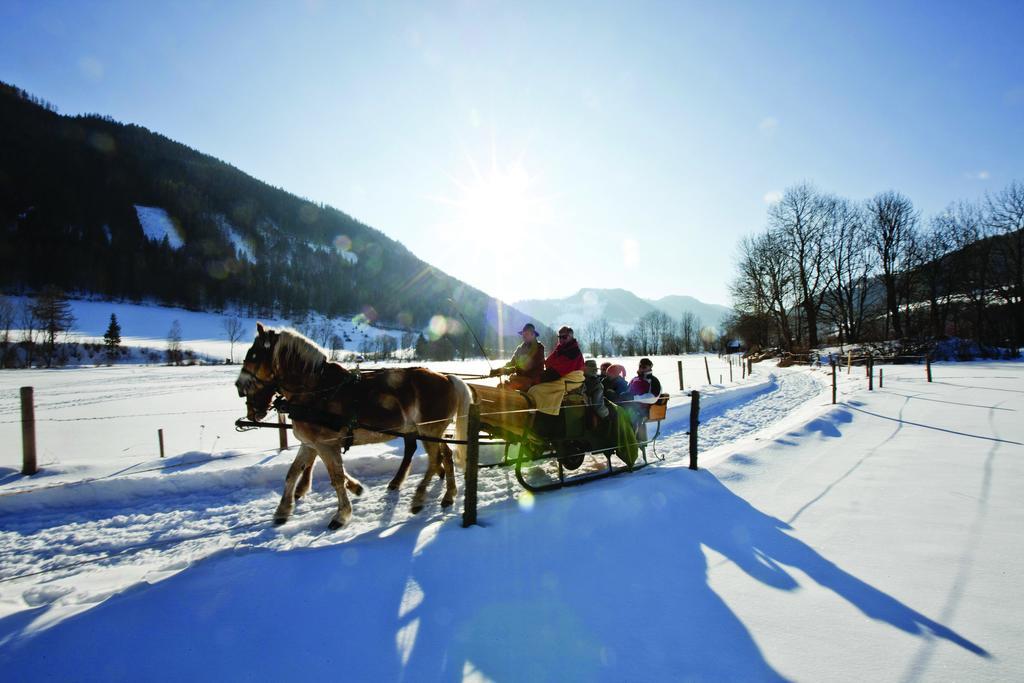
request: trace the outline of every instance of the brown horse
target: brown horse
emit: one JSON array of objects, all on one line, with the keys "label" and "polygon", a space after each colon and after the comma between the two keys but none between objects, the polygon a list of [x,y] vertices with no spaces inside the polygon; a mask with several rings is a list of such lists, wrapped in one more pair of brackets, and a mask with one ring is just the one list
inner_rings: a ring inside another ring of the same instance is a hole
[{"label": "brown horse", "polygon": [[[291,406],[293,433],[302,444],[286,476],[283,496],[274,516],[275,523],[284,523],[293,511],[296,498],[301,498],[310,489],[312,468],[317,454],[323,459],[338,497],[338,510],[330,522],[332,530],[345,524],[353,511],[345,488],[359,496],[363,485],[345,472],[341,455],[349,446],[384,442],[396,438],[392,432],[404,435],[406,448],[403,461],[388,488],[397,489],[406,476],[417,438],[423,437],[429,466],[413,497],[412,512],[423,509],[427,486],[435,474],[444,476],[446,486],[441,506],[452,506],[457,491],[451,449],[439,439],[453,418],[456,422],[456,439],[465,442],[468,410],[473,398],[467,386],[458,377],[439,374],[424,368],[401,368],[355,373],[330,360],[316,344],[294,330],[266,328],[258,322],[256,339],[246,355],[236,385],[240,397],[246,397],[248,419],[258,421],[266,415],[275,394],[281,393]],[[461,468],[465,462],[464,445],[455,446],[455,458]]]}]

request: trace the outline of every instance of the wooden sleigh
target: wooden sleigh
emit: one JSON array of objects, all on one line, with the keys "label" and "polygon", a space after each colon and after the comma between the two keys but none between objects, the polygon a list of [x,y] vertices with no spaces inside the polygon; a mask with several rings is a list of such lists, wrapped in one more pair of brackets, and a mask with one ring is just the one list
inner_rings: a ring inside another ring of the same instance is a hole
[{"label": "wooden sleigh", "polygon": [[[609,404],[611,415],[604,422],[596,416],[581,392],[568,392],[556,417],[536,411],[525,394],[495,387],[469,384],[481,413],[481,431],[490,441],[481,441],[482,452],[497,450],[500,456],[487,461],[482,454],[480,467],[512,467],[520,484],[531,492],[550,491],[637,470],[649,464],[650,459],[664,459],[657,454],[656,443],[667,412],[668,394],[661,394],[655,403],[628,402],[620,405]],[[623,429],[631,429],[635,444],[635,457],[631,455],[630,440],[619,433]],[[619,411],[626,411],[628,420],[618,416]],[[649,423],[654,423],[654,434],[650,435]]]}]

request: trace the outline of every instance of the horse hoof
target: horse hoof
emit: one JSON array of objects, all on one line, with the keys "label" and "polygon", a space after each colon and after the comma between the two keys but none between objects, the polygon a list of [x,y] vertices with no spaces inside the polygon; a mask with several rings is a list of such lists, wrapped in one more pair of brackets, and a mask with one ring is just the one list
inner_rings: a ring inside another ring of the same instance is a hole
[{"label": "horse hoof", "polygon": [[396,491],[400,488],[400,484],[393,481],[388,484],[387,489],[390,491]]},{"label": "horse hoof", "polygon": [[441,507],[443,508],[447,508],[452,506],[454,502],[454,500],[452,499],[443,499],[441,502]]},{"label": "horse hoof", "polygon": [[364,487],[362,485],[358,485],[352,489],[352,493],[357,496],[359,496],[363,495],[364,491]]},{"label": "horse hoof", "polygon": [[282,525],[287,522],[288,518],[286,517],[275,517],[273,520],[274,526],[278,526]]},{"label": "horse hoof", "polygon": [[343,526],[343,522],[335,519],[332,519],[328,526],[329,530],[333,531],[338,529]]},{"label": "horse hoof", "polygon": [[416,504],[411,507],[411,513],[416,514],[423,510],[424,506],[423,504]]}]

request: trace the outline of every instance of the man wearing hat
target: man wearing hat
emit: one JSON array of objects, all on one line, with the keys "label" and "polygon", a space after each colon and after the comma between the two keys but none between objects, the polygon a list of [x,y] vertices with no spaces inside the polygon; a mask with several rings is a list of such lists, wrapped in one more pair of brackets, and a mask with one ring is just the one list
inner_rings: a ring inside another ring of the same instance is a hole
[{"label": "man wearing hat", "polygon": [[510,361],[504,366],[491,371],[491,376],[510,375],[509,379],[500,386],[513,390],[525,391],[540,381],[544,365],[544,348],[538,339],[535,327],[532,323],[526,323],[519,333],[523,340],[521,344],[516,348]]}]

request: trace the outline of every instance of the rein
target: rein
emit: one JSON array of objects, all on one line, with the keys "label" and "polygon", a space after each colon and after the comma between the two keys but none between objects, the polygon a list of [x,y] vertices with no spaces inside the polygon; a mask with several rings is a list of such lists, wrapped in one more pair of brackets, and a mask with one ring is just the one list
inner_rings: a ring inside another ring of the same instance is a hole
[{"label": "rein", "polygon": [[[402,432],[370,425],[359,421],[353,416],[348,418],[307,406],[301,405],[292,405],[282,397],[277,397],[272,406],[277,412],[290,415],[293,420],[314,424],[340,432],[348,428],[348,433],[345,438],[347,450],[351,445],[348,441],[352,440],[354,430],[359,429],[401,438],[413,438],[427,442],[443,443],[461,445],[469,444],[468,440],[447,439],[425,435],[418,432]],[[246,431],[259,427],[268,427],[282,429],[287,429],[290,425],[268,424],[240,419],[235,422],[238,431]]]}]

